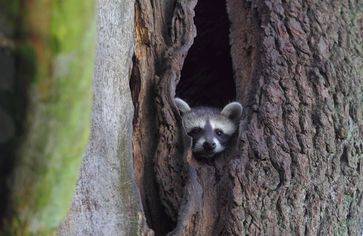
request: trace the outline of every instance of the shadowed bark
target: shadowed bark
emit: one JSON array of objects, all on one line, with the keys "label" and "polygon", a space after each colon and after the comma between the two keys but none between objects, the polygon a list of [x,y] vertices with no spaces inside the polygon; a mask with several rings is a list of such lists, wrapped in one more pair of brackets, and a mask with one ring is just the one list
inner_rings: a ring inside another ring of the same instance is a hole
[{"label": "shadowed bark", "polygon": [[[157,235],[216,235],[360,235],[363,211],[362,182],[363,177],[362,102],[362,5],[354,1],[329,3],[310,1],[257,1],[227,0],[226,7],[230,23],[229,31],[232,68],[228,74],[233,75],[234,84],[229,84],[228,89],[235,87],[235,99],[243,104],[245,108],[238,135],[230,149],[211,161],[197,161],[190,152],[190,139],[181,127],[181,120],[173,102],[176,86],[180,82],[178,95],[195,104],[214,104],[220,107],[219,101],[231,99],[230,93],[216,95],[216,101],[209,101],[200,94],[216,91],[216,78],[205,73],[202,78],[191,79],[187,76],[179,81],[186,54],[191,50],[184,65],[189,67],[185,74],[202,71],[208,67],[208,60],[198,64],[197,60],[203,57],[191,48],[195,34],[193,18],[195,1],[148,1],[137,0],[135,22],[136,40],[134,62],[130,85],[135,109],[133,145],[136,177],[148,223]],[[227,31],[199,24],[195,45],[198,45],[198,35],[214,30],[216,36]],[[200,0],[197,7],[206,5],[205,1]],[[203,84],[212,86],[207,90]]]}]

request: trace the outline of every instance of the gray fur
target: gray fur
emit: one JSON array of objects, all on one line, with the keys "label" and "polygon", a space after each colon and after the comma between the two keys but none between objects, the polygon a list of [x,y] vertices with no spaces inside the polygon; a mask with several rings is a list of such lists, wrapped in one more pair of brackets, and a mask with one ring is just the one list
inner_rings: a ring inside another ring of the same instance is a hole
[{"label": "gray fur", "polygon": [[239,120],[242,114],[242,107],[240,103],[236,102],[231,102],[225,106],[221,112],[221,114],[227,117],[232,120]]},{"label": "gray fur", "polygon": [[184,114],[185,113],[190,112],[191,110],[190,106],[184,101],[182,99],[176,98],[175,99],[175,103],[180,112]]},{"label": "gray fur", "polygon": [[[242,112],[242,106],[237,102],[228,103],[221,111],[219,109],[212,107],[197,107],[191,108],[186,102],[179,98],[175,98],[175,102],[181,113],[184,127],[189,136],[191,136],[193,140],[193,148],[192,146],[193,153],[203,157],[211,157],[225,149],[228,144],[231,137],[237,130]],[[213,150],[209,150],[211,145],[215,146]]]}]

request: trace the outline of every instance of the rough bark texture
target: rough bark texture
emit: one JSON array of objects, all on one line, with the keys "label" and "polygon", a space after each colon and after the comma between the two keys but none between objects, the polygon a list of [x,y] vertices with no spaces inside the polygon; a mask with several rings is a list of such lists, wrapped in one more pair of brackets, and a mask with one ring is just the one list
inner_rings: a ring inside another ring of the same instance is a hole
[{"label": "rough bark texture", "polygon": [[[158,235],[164,235],[174,228],[183,196],[183,187],[185,183],[186,170],[190,167],[185,166],[187,156],[190,157],[188,150],[190,146],[190,141],[183,132],[180,119],[173,101],[177,81],[180,77],[180,73],[185,56],[192,43],[195,33],[195,29],[192,20],[195,1],[142,1],[136,1],[135,30],[136,34],[136,43],[133,72],[130,84],[135,107],[134,126],[134,161],[136,176],[148,222]],[[190,224],[186,222],[186,227]]]},{"label": "rough bark texture", "polygon": [[[363,152],[362,107],[363,103],[362,78],[363,7],[359,1],[334,1],[328,3],[308,0],[287,1],[247,0],[226,0],[226,9],[230,22],[230,55],[222,53],[221,60],[232,61],[225,72],[218,71],[219,62],[215,61],[209,65],[207,56],[201,56],[198,47],[208,43],[207,37],[220,36],[228,31],[226,22],[216,27],[199,15],[195,17],[199,37],[195,38],[196,44],[191,48],[196,32],[193,19],[196,0],[138,0],[134,1],[100,0],[98,4],[98,38],[95,71],[92,128],[88,147],[84,157],[71,209],[57,232],[61,235],[309,235],[360,235],[363,216]],[[38,22],[29,16],[28,25],[36,26],[41,22],[45,24],[31,39],[41,62],[47,67],[39,68],[39,79],[31,92],[35,94],[29,128],[31,134],[41,136],[27,136],[21,151],[14,189],[15,208],[19,217],[11,222],[13,234],[50,234],[63,215],[77,163],[73,163],[72,175],[62,188],[54,188],[58,176],[64,179],[67,174],[62,163],[80,152],[86,132],[76,130],[77,123],[68,119],[69,104],[74,103],[60,94],[72,94],[71,99],[78,96],[65,90],[75,84],[64,81],[64,68],[73,55],[61,55],[54,63],[60,69],[52,71],[48,60],[54,52],[39,50],[48,42],[52,42],[52,50],[69,49],[70,45],[58,48],[65,38],[64,33],[54,34],[55,41],[46,38],[44,33],[63,27],[62,22],[73,23],[65,20],[49,21],[49,15],[37,13],[43,20]],[[178,82],[180,87],[176,94],[196,104],[213,104],[219,106],[234,98],[234,94],[218,94],[215,101],[209,101],[220,88],[219,72],[228,85],[221,90],[235,91],[236,100],[242,103],[245,109],[238,132],[229,149],[214,159],[208,161],[195,159],[190,151],[191,143],[182,126],[181,119],[173,101]],[[211,1],[199,0],[196,14],[214,15],[221,11],[205,14]],[[7,132],[0,135],[1,145],[14,137],[13,131],[7,126]],[[8,74],[0,83],[0,94],[11,87]],[[211,57],[218,58],[218,44],[226,40],[216,40],[216,50],[210,50]],[[57,132],[56,140],[54,134],[63,123],[70,133]],[[49,110],[47,105],[67,111],[66,115],[54,109]],[[57,81],[46,76],[54,71]],[[204,72],[193,79],[189,78],[199,71]],[[74,36],[72,43],[83,41]],[[0,36],[0,46],[7,45]],[[61,6],[61,2],[49,5],[53,7]],[[0,116],[5,117],[1,103]],[[32,175],[38,167],[40,175]],[[193,63],[202,59],[205,63]],[[71,68],[81,68],[72,64]]]},{"label": "rough bark texture", "polygon": [[94,84],[94,95],[91,136],[87,150],[85,154],[71,209],[65,221],[59,229],[59,235],[138,235],[148,233],[144,219],[140,200],[135,183],[132,164],[131,146],[133,109],[129,86],[134,40],[133,28],[134,6],[133,1],[107,0],[100,0],[98,4],[98,19],[97,28],[98,32]]},{"label": "rough bark texture", "polygon": [[[231,149],[212,161],[198,161],[190,154],[190,141],[181,127],[181,121],[173,103],[173,98],[185,57],[195,34],[192,18],[195,1],[140,1],[136,2],[135,30],[136,42],[133,72],[130,84],[135,108],[134,127],[134,162],[137,182],[149,226],[160,236],[168,232],[172,235],[360,235],[363,213],[363,190],[362,75],[362,4],[357,1],[342,2],[290,1],[259,1],[227,0],[227,10],[230,21],[230,44],[237,100],[244,104],[245,110],[238,135]],[[180,95],[198,104],[198,93],[180,91]],[[198,35],[210,29],[197,27]],[[195,88],[196,91],[205,92],[205,88]],[[213,83],[207,76],[206,81]]]},{"label": "rough bark texture", "polygon": [[[363,153],[362,112],[362,59],[362,3],[352,1],[343,3],[339,1],[327,3],[311,1],[255,1],[249,2],[230,0],[228,6],[232,24],[231,29],[232,54],[236,72],[241,57],[251,58],[252,62],[244,59],[247,71],[236,77],[236,81],[244,81],[236,88],[246,107],[246,116],[241,127],[240,150],[241,156],[229,163],[230,187],[228,198],[234,200],[229,202],[223,214],[224,222],[221,232],[239,234],[250,233],[254,234],[345,235],[359,235],[362,228]],[[245,25],[242,29],[238,29],[239,25]],[[239,37],[240,42],[233,41]],[[245,13],[241,18],[240,11]],[[242,163],[246,163],[244,169]]]}]

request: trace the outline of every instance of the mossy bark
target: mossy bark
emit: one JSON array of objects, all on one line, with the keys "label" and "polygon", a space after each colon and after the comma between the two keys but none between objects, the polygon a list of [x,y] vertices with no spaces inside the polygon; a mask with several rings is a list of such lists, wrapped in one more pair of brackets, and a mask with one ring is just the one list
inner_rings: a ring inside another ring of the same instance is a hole
[{"label": "mossy bark", "polygon": [[88,137],[90,124],[91,92],[95,27],[94,12],[94,1],[52,1],[36,0],[34,1],[20,1],[11,8],[12,12],[17,12],[14,39],[14,49],[16,53],[14,80],[16,85],[13,93],[20,95],[9,102],[14,106],[23,106],[14,108],[15,111],[22,110],[14,115],[19,117],[23,131],[21,137],[17,137],[17,149],[13,157],[9,156],[4,158],[15,158],[14,167],[9,178],[9,201],[8,214],[3,226],[4,232],[13,235],[47,235],[53,232],[65,216],[70,204],[74,187],[79,171],[80,162]]}]

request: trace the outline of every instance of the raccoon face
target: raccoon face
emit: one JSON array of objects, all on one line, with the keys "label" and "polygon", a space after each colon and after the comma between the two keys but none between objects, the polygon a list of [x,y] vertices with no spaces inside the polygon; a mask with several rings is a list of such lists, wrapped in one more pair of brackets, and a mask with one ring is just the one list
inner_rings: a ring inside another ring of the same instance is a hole
[{"label": "raccoon face", "polygon": [[227,147],[231,137],[237,130],[242,112],[242,107],[240,103],[234,102],[228,104],[221,111],[216,108],[210,107],[198,107],[192,108],[184,101],[178,98],[175,98],[175,102],[177,107],[181,113],[184,127],[188,135],[192,137],[193,142],[192,149],[193,153],[199,156],[208,158],[212,157],[216,154],[222,152]]}]

